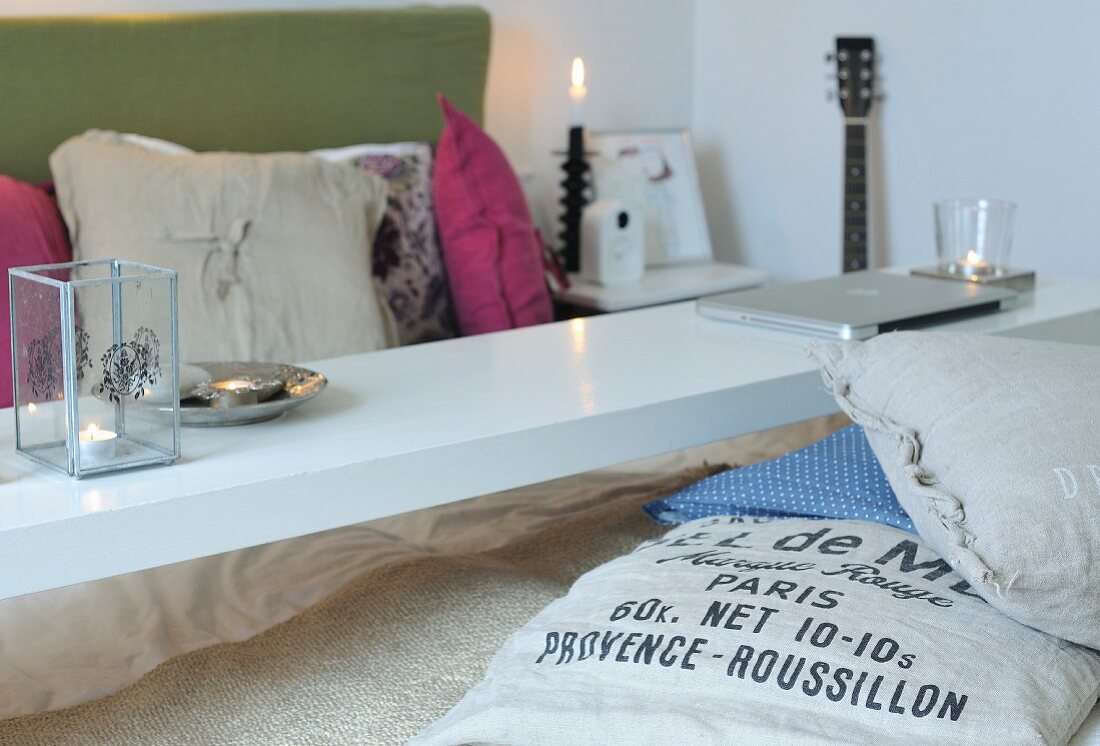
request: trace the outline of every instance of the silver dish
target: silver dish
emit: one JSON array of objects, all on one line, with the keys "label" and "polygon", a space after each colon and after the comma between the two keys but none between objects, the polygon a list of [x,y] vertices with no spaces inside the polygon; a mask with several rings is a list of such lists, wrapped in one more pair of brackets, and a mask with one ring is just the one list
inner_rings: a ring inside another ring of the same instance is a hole
[{"label": "silver dish", "polygon": [[[192,396],[181,400],[180,419],[182,425],[190,427],[214,427],[250,424],[273,419],[317,396],[327,386],[327,379],[319,373],[292,365],[268,363],[230,362],[194,363],[208,372],[212,378],[197,387]],[[258,402],[229,408],[212,406],[212,400],[204,394],[210,381],[217,382],[226,380],[247,380],[253,382],[255,390],[276,392]]]}]

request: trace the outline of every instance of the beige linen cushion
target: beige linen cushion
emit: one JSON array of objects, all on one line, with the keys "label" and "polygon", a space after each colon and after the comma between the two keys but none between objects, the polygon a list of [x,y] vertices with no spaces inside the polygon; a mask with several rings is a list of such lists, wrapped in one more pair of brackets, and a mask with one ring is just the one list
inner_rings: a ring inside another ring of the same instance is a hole
[{"label": "beige linen cushion", "polygon": [[329,163],[306,154],[283,153],[258,155],[227,153],[176,155],[154,152],[126,141],[117,132],[91,131],[63,143],[50,158],[61,210],[70,231],[76,260],[121,258],[174,269],[179,273],[180,352],[182,361],[240,360],[294,362],[375,350],[394,344],[393,323],[377,292],[371,270],[371,245],[386,204],[385,181],[350,165]]},{"label": "beige linen cushion", "polygon": [[817,344],[810,350],[821,364],[825,380],[845,412],[863,427],[898,497],[924,539],[955,567],[989,603],[1021,622],[1072,641],[1100,649],[1100,348],[978,335],[908,332],[883,335],[864,343]]},{"label": "beige linen cushion", "polygon": [[566,596],[552,603],[506,641],[489,666],[485,679],[445,716],[412,742],[416,746],[457,746],[461,744],[787,744],[1065,744],[1093,707],[1100,682],[1100,654],[1016,623],[984,602],[917,536],[890,526],[854,521],[796,519],[774,520],[725,516],[692,521],[580,577]]}]

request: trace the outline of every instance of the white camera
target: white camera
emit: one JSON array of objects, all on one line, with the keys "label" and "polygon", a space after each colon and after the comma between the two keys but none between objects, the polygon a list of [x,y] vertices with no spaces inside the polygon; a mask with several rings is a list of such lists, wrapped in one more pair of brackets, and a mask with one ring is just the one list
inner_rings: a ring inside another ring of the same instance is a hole
[{"label": "white camera", "polygon": [[639,211],[622,200],[616,199],[602,199],[588,205],[583,212],[580,235],[580,274],[583,281],[606,286],[627,284],[636,282],[644,276],[645,266],[643,222]]}]

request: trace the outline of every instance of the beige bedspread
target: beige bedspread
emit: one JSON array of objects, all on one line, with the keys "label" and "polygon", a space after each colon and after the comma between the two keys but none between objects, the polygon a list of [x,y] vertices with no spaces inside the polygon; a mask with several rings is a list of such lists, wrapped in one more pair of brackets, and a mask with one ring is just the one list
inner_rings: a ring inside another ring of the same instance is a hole
[{"label": "beige bedspread", "polygon": [[[490,657],[509,634],[569,587],[573,579],[591,566],[628,551],[639,541],[660,531],[636,507],[651,494],[651,489],[622,488],[614,503],[586,518],[570,520],[502,549],[469,556],[422,558],[381,568],[288,621],[243,643],[217,645],[171,660],[118,694],[76,708],[0,723],[0,744],[116,744],[120,746],[187,744],[400,744],[445,712],[480,678]],[[677,477],[659,480],[665,488],[685,481]]]},{"label": "beige bedspread", "polygon": [[[0,722],[0,744],[50,745],[297,744],[399,744],[445,712],[480,678],[490,657],[509,634],[555,597],[560,597],[583,571],[632,549],[638,542],[661,531],[638,508],[641,503],[703,474],[703,461],[745,463],[778,455],[818,438],[845,423],[831,417],[676,454],[478,499],[463,504],[340,530],[347,558],[355,557],[357,577],[334,594],[280,624],[242,642],[219,644],[172,658],[120,692],[75,707]],[[284,543],[283,549],[310,549],[302,539]],[[73,647],[81,645],[79,628],[73,628]],[[224,570],[232,553],[211,566]],[[333,569],[327,583],[343,577]]]}]

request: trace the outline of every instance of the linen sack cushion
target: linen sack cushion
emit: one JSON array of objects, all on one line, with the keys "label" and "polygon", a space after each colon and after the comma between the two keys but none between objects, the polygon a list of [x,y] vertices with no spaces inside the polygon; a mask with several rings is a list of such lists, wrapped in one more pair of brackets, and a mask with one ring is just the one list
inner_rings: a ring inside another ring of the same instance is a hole
[{"label": "linen sack cushion", "polygon": [[[71,250],[65,226],[55,201],[47,189],[31,185],[6,176],[0,176],[0,260],[3,266],[4,277],[2,295],[3,309],[8,309],[10,300],[7,270],[14,267],[65,262],[71,260]],[[3,322],[0,326],[0,407],[10,407],[13,403],[11,325]]]},{"label": "linen sack cushion", "polygon": [[552,306],[543,271],[542,251],[519,180],[501,149],[476,123],[440,96],[440,104],[446,124],[437,149],[433,189],[444,258],[460,332],[467,335],[496,331],[552,321]]},{"label": "linen sack cushion", "polygon": [[1016,623],[987,604],[917,536],[888,526],[857,521],[716,517],[690,522],[581,577],[569,591],[509,638],[491,662],[484,680],[412,744],[439,746],[473,743],[516,744],[941,743],[1066,743],[1094,705],[1100,680],[1100,654]]},{"label": "linen sack cushion", "polygon": [[884,523],[913,532],[913,523],[899,503],[860,425],[850,425],[808,446],[775,459],[721,472],[645,505],[644,509],[658,523],[670,525],[709,516],[739,514],[752,516],[845,518]]},{"label": "linen sack cushion", "polygon": [[207,153],[184,157],[154,151],[132,144],[115,132],[92,131],[64,142],[51,156],[60,207],[67,223],[77,259],[123,258],[173,269],[179,273],[180,356],[183,361],[222,360],[300,361],[363,352],[390,346],[396,342],[392,319],[380,299],[371,274],[370,246],[385,208],[386,184],[378,177],[349,165],[329,163],[309,155],[289,153],[259,155]]},{"label": "linen sack cushion", "polygon": [[898,497],[924,539],[956,568],[989,603],[1021,622],[1075,642],[1100,649],[1100,545],[1100,348],[979,335],[906,332],[883,335],[864,343],[817,344],[811,351],[821,364],[825,380],[846,413],[866,429],[868,437]]}]

